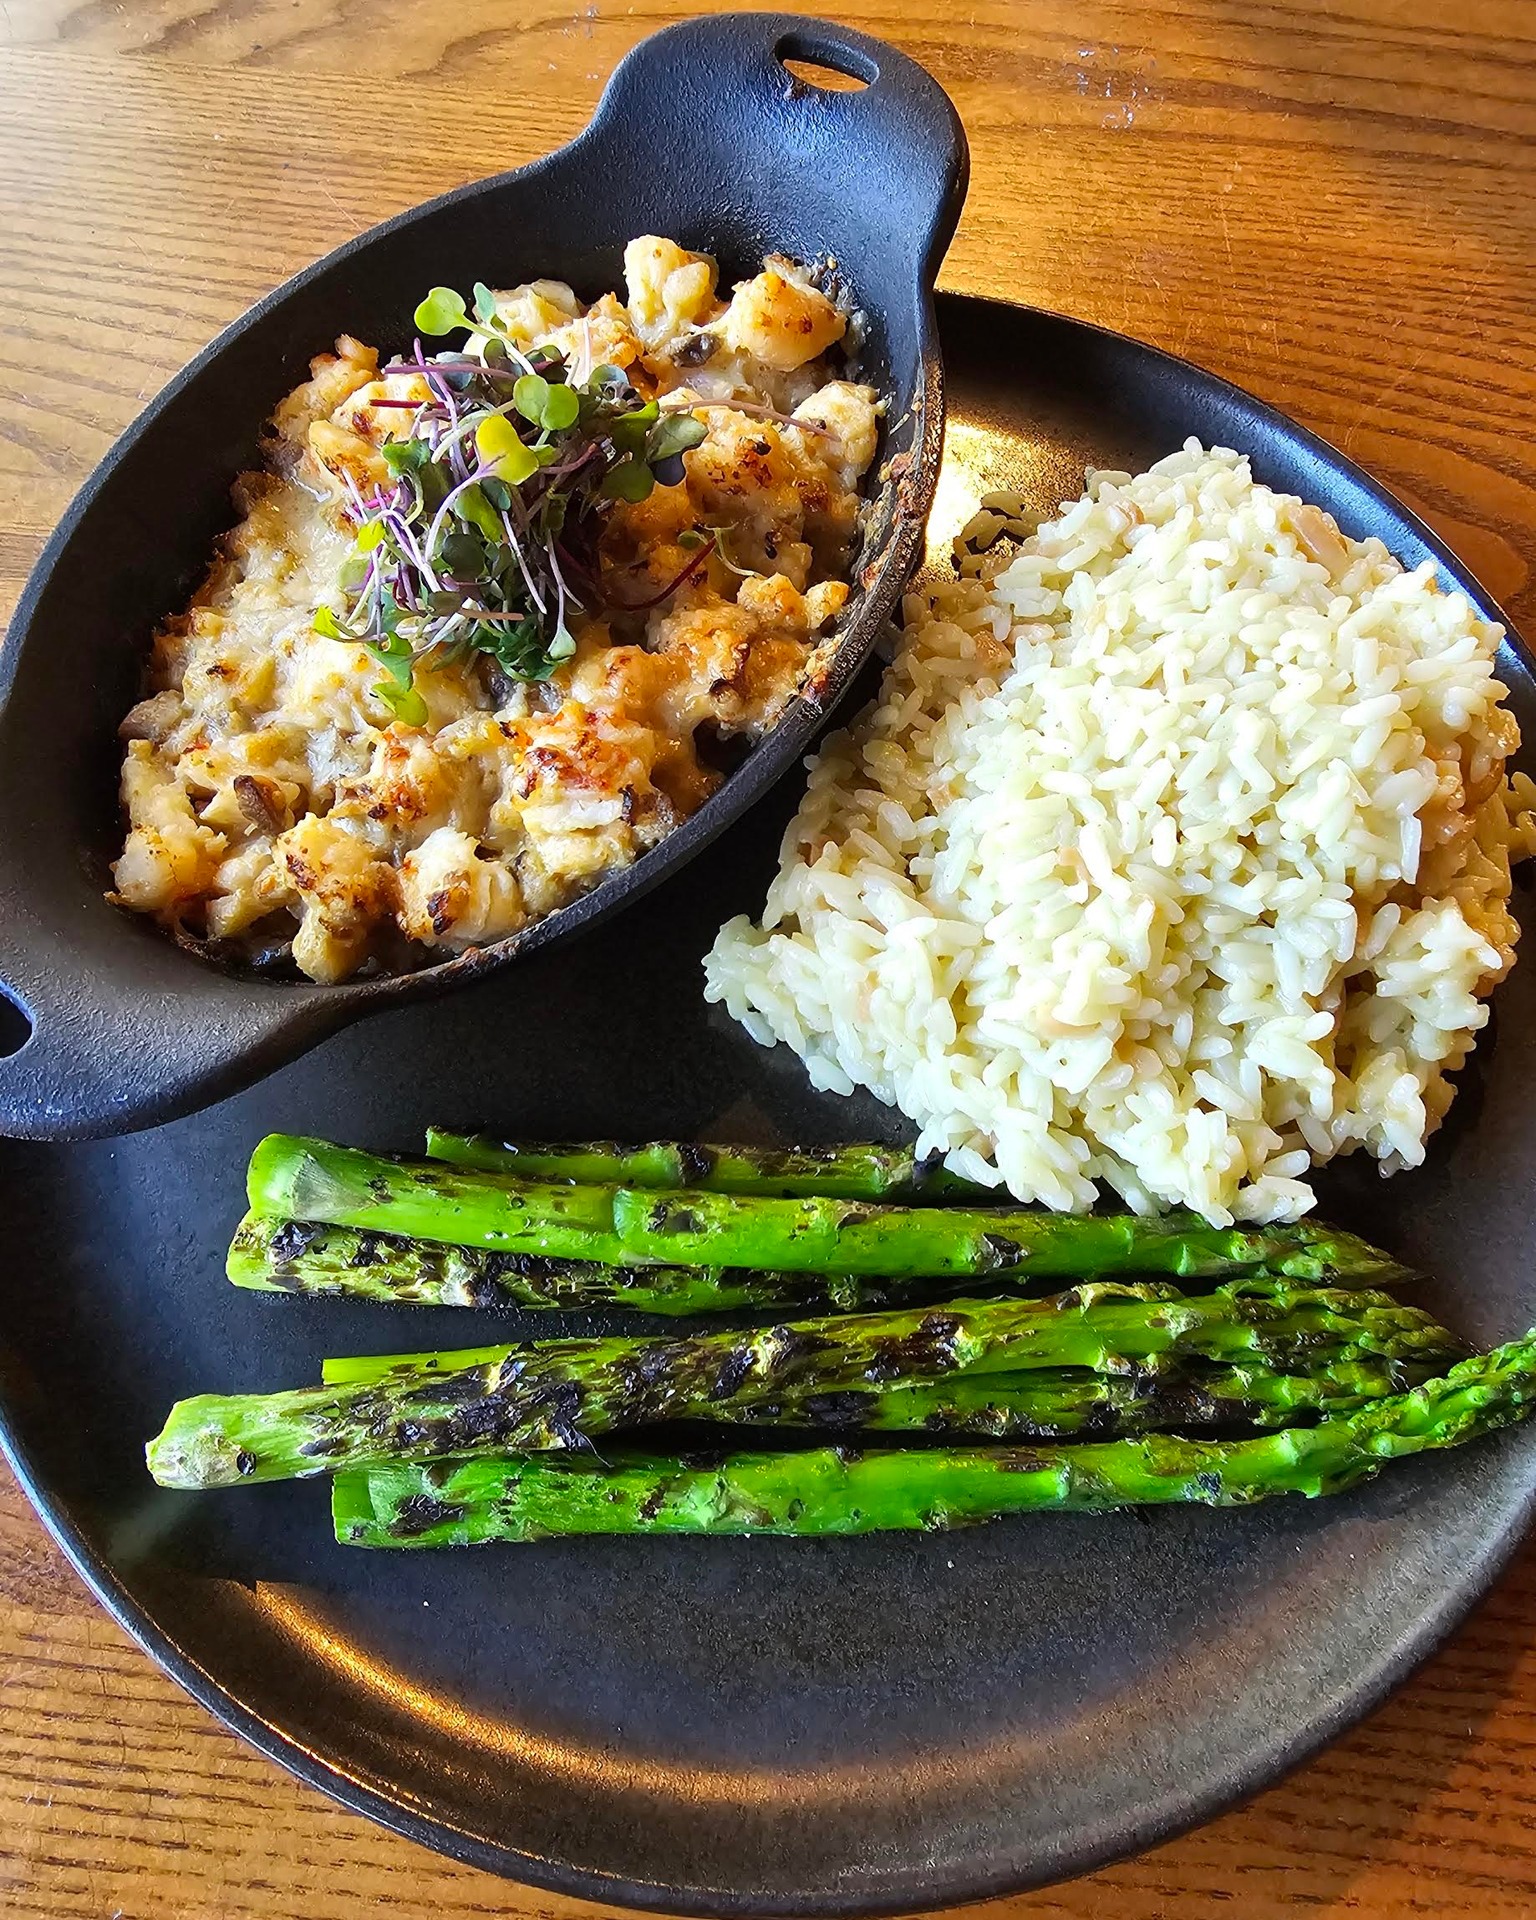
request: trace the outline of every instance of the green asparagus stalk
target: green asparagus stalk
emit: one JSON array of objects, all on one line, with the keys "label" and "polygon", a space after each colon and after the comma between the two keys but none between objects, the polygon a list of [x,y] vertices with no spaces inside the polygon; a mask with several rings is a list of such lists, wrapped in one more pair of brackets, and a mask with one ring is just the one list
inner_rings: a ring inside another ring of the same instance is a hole
[{"label": "green asparagus stalk", "polygon": [[[237,1228],[226,1260],[229,1280],[243,1289],[371,1299],[398,1304],[481,1308],[502,1305],[573,1310],[614,1307],[673,1317],[747,1308],[778,1308],[824,1302],[841,1310],[871,1309],[938,1298],[970,1283],[963,1281],[889,1280],[807,1273],[762,1273],[747,1269],[667,1267],[621,1267],[528,1254],[501,1253],[316,1222],[248,1212]],[[1028,1279],[1005,1277],[1000,1284],[1018,1290]]]},{"label": "green asparagus stalk", "polygon": [[532,1144],[505,1141],[489,1135],[430,1128],[426,1136],[428,1158],[466,1168],[504,1172],[535,1181],[624,1186],[639,1189],[686,1189],[786,1197],[819,1195],[864,1200],[935,1200],[988,1193],[947,1171],[936,1156],[919,1157],[911,1149],[864,1143],[788,1150],[662,1142],[627,1147],[607,1142]]},{"label": "green asparagus stalk", "polygon": [[1061,1447],[855,1451],[840,1448],[732,1456],[714,1467],[640,1457],[602,1464],[579,1458],[483,1458],[425,1466],[395,1463],[339,1476],[332,1490],[337,1541],[362,1546],[434,1546],[526,1541],[561,1535],[663,1533],[825,1535],[950,1528],[1021,1513],[1177,1503],[1235,1507],[1285,1493],[1313,1497],[1343,1491],[1373,1477],[1391,1460],[1464,1443],[1524,1418],[1536,1397],[1535,1333],[1460,1363],[1445,1375],[1346,1415],[1252,1439],[1215,1441],[1159,1435]]},{"label": "green asparagus stalk", "polygon": [[1349,1412],[1430,1376],[1432,1365],[1339,1359],[1312,1373],[1279,1373],[1255,1366],[1164,1367],[1136,1376],[1102,1376],[1084,1371],[1042,1370],[1035,1372],[961,1374],[945,1381],[782,1398],[743,1405],[723,1417],[746,1424],[827,1431],[915,1432],[1042,1440],[1238,1427],[1266,1430],[1325,1413]]},{"label": "green asparagus stalk", "polygon": [[1371,1285],[1401,1275],[1388,1257],[1338,1229],[1306,1221],[1258,1228],[1217,1228],[1190,1212],[1147,1218],[1131,1215],[1057,1215],[1033,1211],[883,1207],[823,1198],[780,1199],[694,1191],[662,1193],[617,1188],[613,1197],[613,1225],[629,1257],[688,1265],[710,1258],[720,1263],[877,1276],[974,1276],[1019,1273],[1057,1278],[1142,1271],[1204,1277],[1261,1268],[1299,1279],[1369,1278]]},{"label": "green asparagus stalk", "polygon": [[428,1374],[409,1357],[400,1379],[257,1395],[203,1396],[179,1402],[148,1449],[149,1470],[162,1485],[200,1487],[293,1477],[396,1459],[426,1459],[474,1451],[580,1447],[594,1434],[659,1420],[716,1417],[724,1406],[787,1391],[803,1393],[937,1379],[968,1369],[1006,1371],[1079,1365],[1104,1373],[1132,1373],[1165,1356],[1263,1364],[1281,1372],[1330,1352],[1342,1358],[1435,1359],[1463,1351],[1430,1317],[1379,1295],[1346,1294],[1255,1278],[1204,1297],[1182,1298],[1162,1285],[1088,1284],[1042,1302],[984,1301],[680,1337],[549,1341],[482,1351],[475,1364]]},{"label": "green asparagus stalk", "polygon": [[228,1254],[227,1273],[232,1283],[245,1289],[367,1298],[400,1304],[481,1307],[511,1304],[534,1308],[581,1309],[616,1307],[669,1316],[823,1301],[841,1307],[882,1304],[881,1283],[802,1274],[767,1274],[723,1268],[629,1267],[519,1253],[504,1253],[249,1212],[238,1226]]},{"label": "green asparagus stalk", "polygon": [[1075,1278],[1106,1273],[1149,1272],[1205,1277],[1264,1268],[1297,1279],[1360,1278],[1375,1284],[1402,1276],[1390,1258],[1340,1230],[1307,1221],[1256,1228],[1215,1228],[1194,1214],[1065,1216],[1020,1209],[989,1210],[882,1206],[825,1197],[797,1198],[526,1183],[504,1174],[383,1158],[313,1140],[274,1134],[256,1148],[247,1180],[251,1210],[496,1251],[568,1257],[608,1264],[743,1268],[884,1278],[1009,1276]]},{"label": "green asparagus stalk", "polygon": [[[729,1402],[709,1408],[709,1418],[747,1424],[843,1431],[915,1431],[1042,1439],[1249,1425],[1263,1430],[1323,1412],[1348,1411],[1404,1389],[1433,1372],[1433,1365],[1322,1357],[1310,1374],[1284,1374],[1253,1366],[1151,1364],[1133,1376],[1102,1376],[1083,1369],[1044,1369],[1014,1373],[960,1373],[941,1382],[872,1387]],[[321,1377],[327,1386],[400,1381],[404,1373],[453,1371],[499,1359],[506,1349],[487,1348],[457,1353],[327,1359]]]},{"label": "green asparagus stalk", "polygon": [[257,1145],[248,1168],[248,1199],[252,1212],[388,1232],[493,1251],[577,1259],[617,1266],[630,1264],[613,1229],[613,1189],[532,1183],[436,1165],[392,1160],[319,1140],[272,1134]]}]

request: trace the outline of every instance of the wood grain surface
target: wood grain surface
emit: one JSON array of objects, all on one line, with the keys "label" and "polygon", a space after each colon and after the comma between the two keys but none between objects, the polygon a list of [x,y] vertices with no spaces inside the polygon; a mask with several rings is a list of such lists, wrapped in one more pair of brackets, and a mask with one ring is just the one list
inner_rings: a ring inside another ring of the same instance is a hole
[{"label": "wood grain surface", "polygon": [[[1167,346],[1247,386],[1320,431],[1386,480],[1439,527],[1530,634],[1536,617],[1536,10],[1523,0],[980,0],[889,0],[841,7],[840,17],[905,46],[949,88],[971,133],[975,180],[943,284],[1059,308]],[[640,35],[692,9],[649,0],[0,0],[0,613],[8,611],[48,530],[113,436],[181,363],[263,290],[345,238],[418,199],[547,150],[580,128],[616,60]],[[593,1912],[452,1865],[341,1812],[245,1748],[178,1692],[93,1604],[8,1480],[0,1490],[0,1911],[19,1920],[292,1920]],[[1269,1920],[1285,1915],[1511,1920],[1536,1913],[1536,1552],[1528,1552],[1457,1640],[1369,1722],[1282,1785],[1204,1829],[1111,1871],[984,1910],[1000,1920]]]}]

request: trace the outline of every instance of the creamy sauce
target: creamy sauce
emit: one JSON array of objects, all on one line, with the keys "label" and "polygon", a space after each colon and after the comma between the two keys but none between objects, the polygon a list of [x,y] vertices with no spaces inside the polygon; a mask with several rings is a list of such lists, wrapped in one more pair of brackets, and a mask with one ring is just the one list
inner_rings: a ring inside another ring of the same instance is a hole
[{"label": "creamy sauce", "polygon": [[[354,541],[344,502],[382,478],[381,446],[410,414],[376,403],[416,397],[418,375],[380,375],[376,352],[345,336],[273,416],[266,470],[242,477],[235,494],[243,514],[190,607],[155,635],[147,696],[126,716],[122,793],[130,830],[114,872],[117,903],[154,916],[180,937],[249,956],[285,951],[316,981],[340,981],[364,966],[413,964],[423,948],[457,951],[507,936],[568,902],[657,843],[719,786],[729,741],[752,742],[775,723],[846,600],[861,482],[874,457],[878,406],[872,389],[834,377],[848,319],[801,267],[777,258],[722,302],[713,262],[650,236],[626,249],[627,304],[608,294],[584,311],[569,287],[545,280],[497,295],[498,310],[522,343],[558,346],[578,373],[604,361],[623,368],[639,393],[695,402],[708,436],[684,456],[685,480],[611,512],[601,544],[601,606],[575,627],[576,653],[543,685],[512,681],[485,655],[416,671],[427,722],[403,725],[375,693],[381,668],[364,647],[315,632],[315,610],[343,608],[342,570]],[[719,543],[690,573],[704,535]]]}]

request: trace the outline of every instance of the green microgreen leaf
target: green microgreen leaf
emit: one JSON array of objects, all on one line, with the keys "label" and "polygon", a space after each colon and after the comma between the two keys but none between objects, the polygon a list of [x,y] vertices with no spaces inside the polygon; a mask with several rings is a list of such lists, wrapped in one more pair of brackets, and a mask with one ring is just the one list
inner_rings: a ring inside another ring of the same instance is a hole
[{"label": "green microgreen leaf", "polygon": [[611,424],[610,435],[614,446],[620,454],[638,457],[642,454],[649,430],[658,417],[658,408],[654,400],[622,415]]},{"label": "green microgreen leaf", "polygon": [[403,723],[423,725],[427,717],[426,705],[414,688],[414,651],[409,639],[398,629],[402,613],[387,590],[382,596],[381,618],[384,631],[365,640],[368,652],[387,672],[389,679],[376,685],[373,691]]},{"label": "green microgreen leaf", "polygon": [[358,552],[365,554],[370,553],[380,545],[385,533],[385,529],[382,519],[375,518],[363,522],[358,529],[356,537],[356,545]]},{"label": "green microgreen leaf", "polygon": [[513,390],[513,399],[518,412],[535,425],[542,425],[544,409],[547,403],[550,391],[549,383],[539,374],[525,374],[516,381]]},{"label": "green microgreen leaf", "polygon": [[381,596],[381,633],[367,637],[365,643],[381,663],[389,665],[399,679],[404,669],[404,679],[408,681],[411,652],[408,640],[398,631],[401,613],[392,595],[386,590]]},{"label": "green microgreen leaf", "polygon": [[342,629],[333,610],[325,605],[316,609],[313,615],[312,624],[314,631],[324,637],[336,640],[343,640],[350,637]]},{"label": "green microgreen leaf", "polygon": [[451,477],[444,467],[434,462],[429,462],[411,477],[420,500],[422,512],[427,516],[434,515],[451,489]]},{"label": "green microgreen leaf", "polygon": [[512,500],[512,490],[510,485],[503,479],[493,474],[482,477],[480,484],[483,492],[493,507],[502,512],[506,511],[510,508]]},{"label": "green microgreen leaf", "polygon": [[413,686],[402,686],[390,681],[382,681],[374,686],[372,691],[392,712],[399,721],[406,725],[423,726],[428,718],[428,710],[425,701]]},{"label": "green microgreen leaf", "polygon": [[654,482],[650,468],[640,459],[626,458],[610,469],[603,479],[602,492],[607,497],[637,503],[644,501],[652,491]]},{"label": "green microgreen leaf", "polygon": [[541,450],[519,444],[496,462],[495,473],[510,486],[520,485],[544,464],[541,458]]},{"label": "green microgreen leaf", "polygon": [[483,461],[492,462],[524,444],[514,424],[503,414],[492,411],[480,419],[475,429],[476,447]]},{"label": "green microgreen leaf", "polygon": [[690,413],[670,413],[659,420],[648,436],[646,443],[646,456],[652,463],[672,457],[701,444],[707,436],[708,429],[705,423]]},{"label": "green microgreen leaf", "polygon": [[478,484],[471,484],[463,489],[454,501],[452,510],[465,524],[475,527],[492,543],[505,537],[499,518]]},{"label": "green microgreen leaf", "polygon": [[470,646],[494,657],[506,672],[515,678],[537,682],[547,680],[555,668],[551,653],[546,651],[537,619],[531,615],[520,622],[479,623],[471,629],[468,637]]},{"label": "green microgreen leaf", "polygon": [[482,322],[492,321],[498,317],[498,309],[494,292],[482,282],[476,281],[473,286],[473,311],[475,319]]},{"label": "green microgreen leaf", "polygon": [[[438,551],[444,566],[451,575],[459,579],[474,579],[482,576],[486,570],[488,557],[485,543],[480,534],[467,527],[460,526],[452,529],[439,540]],[[501,531],[498,523],[496,531],[499,537]]]},{"label": "green microgreen leaf", "polygon": [[566,385],[551,385],[548,389],[541,417],[543,426],[550,432],[561,432],[575,425],[579,416],[580,404],[578,396],[574,390]]},{"label": "green microgreen leaf", "polygon": [[366,637],[366,644],[380,650],[378,655],[380,659],[409,660],[409,643],[400,633],[401,611],[391,591],[385,587],[377,597],[379,632]]},{"label": "green microgreen leaf", "polygon": [[462,296],[453,289],[439,286],[432,289],[416,308],[414,316],[415,327],[424,334],[439,336],[468,325],[468,317]]},{"label": "green microgreen leaf", "polygon": [[531,476],[539,464],[535,452],[525,444],[508,417],[494,412],[481,420],[475,434],[476,446],[483,462],[493,465],[497,476],[510,485],[517,485]]},{"label": "green microgreen leaf", "polygon": [[390,474],[397,479],[406,474],[419,474],[430,462],[430,449],[425,440],[415,437],[386,440],[381,449],[382,457]]}]

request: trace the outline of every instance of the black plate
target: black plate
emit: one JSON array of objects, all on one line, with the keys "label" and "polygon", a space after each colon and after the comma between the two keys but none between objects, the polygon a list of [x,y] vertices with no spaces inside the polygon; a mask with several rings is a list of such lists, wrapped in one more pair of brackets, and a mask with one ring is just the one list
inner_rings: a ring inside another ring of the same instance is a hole
[{"label": "black plate", "polygon": [[[468,1344],[529,1320],[238,1295],[219,1276],[249,1147],[269,1127],[304,1128],[383,1148],[411,1149],[429,1121],[489,1122],[525,1133],[820,1140],[895,1130],[885,1109],[813,1094],[793,1058],[760,1050],[701,1001],[699,959],[724,915],[759,905],[798,777],[620,924],[441,1002],[380,1016],[216,1110],[131,1139],[66,1148],[11,1144],[0,1155],[8,1267],[3,1436],[30,1495],[102,1600],[197,1697],[301,1776],[431,1846],[538,1884],[607,1901],[710,1913],[851,1912],[947,1904],[1051,1880],[1143,1846],[1257,1788],[1363,1712],[1446,1632],[1493,1577],[1527,1521],[1536,1471],[1536,1428],[1394,1470],[1359,1495],[1234,1511],[1018,1520],[965,1534],[830,1542],[589,1540],[458,1555],[367,1555],[330,1544],[324,1488],[310,1483],[196,1496],[156,1491],[139,1450],[176,1395],[314,1379],[323,1355]],[[980,485],[1015,484],[1042,510],[1078,490],[1084,464],[1138,467],[1195,433],[1252,450],[1261,476],[1328,504],[1351,533],[1376,530],[1410,560],[1432,551],[1490,613],[1493,609],[1419,524],[1335,454],[1253,401],[1183,363],[1069,320],[950,298],[940,303],[956,461],[941,489],[936,536],[951,531]],[[1486,1038],[1427,1168],[1386,1183],[1351,1165],[1326,1182],[1327,1208],[1441,1275],[1427,1302],[1480,1342],[1536,1321],[1536,1241],[1528,1192],[1536,971],[1528,959],[1499,994],[1497,1042]],[[1526,662],[1507,653],[1504,674],[1528,732],[1536,709]]]}]

